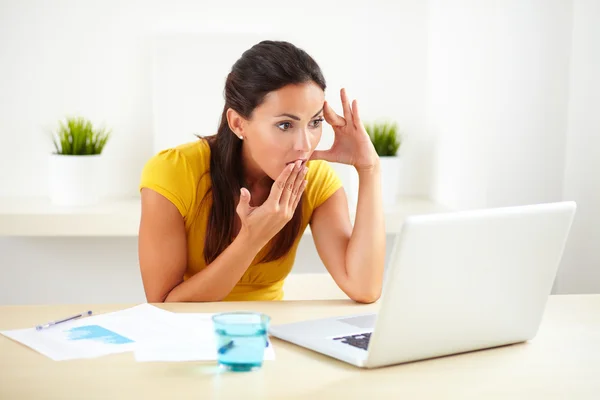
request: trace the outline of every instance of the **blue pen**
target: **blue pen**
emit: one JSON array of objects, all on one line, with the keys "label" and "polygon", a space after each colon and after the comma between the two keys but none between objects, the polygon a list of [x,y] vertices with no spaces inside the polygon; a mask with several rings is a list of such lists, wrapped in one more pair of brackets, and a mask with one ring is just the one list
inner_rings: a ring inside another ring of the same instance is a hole
[{"label": "blue pen", "polygon": [[80,318],[86,316],[92,315],[92,311],[90,310],[61,320],[51,321],[45,324],[41,325],[37,325],[35,328],[37,331],[48,328],[54,325],[55,325],[72,320]]}]

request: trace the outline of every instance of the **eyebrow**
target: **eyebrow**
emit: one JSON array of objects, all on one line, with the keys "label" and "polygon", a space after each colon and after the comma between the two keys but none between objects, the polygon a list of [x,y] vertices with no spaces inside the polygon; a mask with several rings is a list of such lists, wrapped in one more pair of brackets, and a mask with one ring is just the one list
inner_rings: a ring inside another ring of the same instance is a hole
[{"label": "eyebrow", "polygon": [[[294,115],[285,113],[280,115],[279,115],[275,118],[284,117],[282,116],[288,117],[295,120],[300,121],[300,118]],[[314,118],[318,115],[323,111],[323,107],[312,117],[310,118]]]}]

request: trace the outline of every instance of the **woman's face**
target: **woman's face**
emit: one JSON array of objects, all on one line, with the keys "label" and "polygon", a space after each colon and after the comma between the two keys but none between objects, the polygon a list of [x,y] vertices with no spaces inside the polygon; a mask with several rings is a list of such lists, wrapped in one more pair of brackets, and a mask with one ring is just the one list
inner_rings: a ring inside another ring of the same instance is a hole
[{"label": "woman's face", "polygon": [[287,165],[298,160],[307,161],[321,139],[323,119],[324,91],[313,82],[303,84],[289,85],[266,95],[262,104],[255,109],[250,119],[243,122],[243,134],[244,138],[243,151],[247,173],[258,179],[263,173],[275,180]]}]

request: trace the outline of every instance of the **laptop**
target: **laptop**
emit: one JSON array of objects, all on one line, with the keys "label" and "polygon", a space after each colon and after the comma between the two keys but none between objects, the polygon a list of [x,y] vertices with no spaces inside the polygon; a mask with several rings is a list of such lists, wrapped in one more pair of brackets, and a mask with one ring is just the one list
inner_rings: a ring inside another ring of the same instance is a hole
[{"label": "laptop", "polygon": [[557,272],[576,210],[576,202],[561,202],[408,216],[403,223],[401,231],[395,236],[377,312],[272,325],[268,332],[273,336],[362,368],[374,368],[485,349],[528,341],[536,336]]}]

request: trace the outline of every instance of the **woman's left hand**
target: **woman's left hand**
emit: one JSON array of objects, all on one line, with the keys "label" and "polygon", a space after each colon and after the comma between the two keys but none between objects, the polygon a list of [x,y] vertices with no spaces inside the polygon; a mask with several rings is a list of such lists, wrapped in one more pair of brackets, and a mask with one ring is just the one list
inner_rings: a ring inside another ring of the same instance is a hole
[{"label": "woman's left hand", "polygon": [[379,158],[371,141],[361,121],[356,100],[352,101],[352,109],[350,106],[345,89],[341,88],[340,94],[343,108],[343,117],[336,114],[326,100],[324,106],[324,115],[325,119],[332,127],[335,133],[334,142],[331,148],[327,150],[315,150],[311,156],[311,160],[318,159],[333,162],[346,164],[354,166],[359,171],[365,169],[371,169],[379,164]]}]

